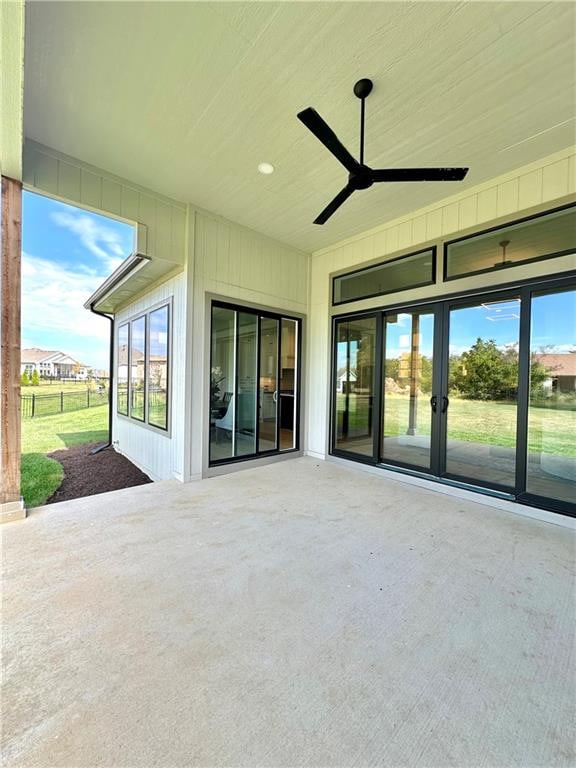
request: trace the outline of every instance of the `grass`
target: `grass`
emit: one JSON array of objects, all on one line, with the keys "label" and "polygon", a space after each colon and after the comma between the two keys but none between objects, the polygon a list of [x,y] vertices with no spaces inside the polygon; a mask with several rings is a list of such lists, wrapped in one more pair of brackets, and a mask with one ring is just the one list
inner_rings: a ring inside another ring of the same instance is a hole
[{"label": "grass", "polygon": [[108,415],[108,405],[102,406],[39,418],[22,420],[22,470],[21,491],[28,508],[41,505],[56,491],[63,479],[63,472],[60,463],[43,455],[52,451],[76,445],[94,442],[105,442],[108,437],[107,423]]},{"label": "grass", "polygon": [[[455,440],[506,447],[514,447],[516,443],[516,423],[517,409],[514,403],[506,402],[465,400],[451,396],[448,414],[448,437]],[[576,432],[576,408],[529,407],[528,448],[530,452],[570,457],[576,457],[576,443],[574,439]],[[385,436],[407,434],[409,399],[407,395],[386,394]],[[360,434],[367,423],[368,399],[364,396],[351,395],[349,424],[350,430],[357,428]],[[428,396],[424,395],[418,400],[417,419],[417,432],[422,435],[430,435],[431,413]],[[345,395],[338,395],[338,411],[344,410]]]},{"label": "grass", "polygon": [[98,387],[97,382],[93,380],[89,381],[65,382],[57,380],[53,381],[49,380],[44,380],[37,386],[31,385],[21,386],[21,396],[32,395],[32,394],[41,395],[54,395],[63,392],[86,392],[87,387],[92,391],[96,391]]}]

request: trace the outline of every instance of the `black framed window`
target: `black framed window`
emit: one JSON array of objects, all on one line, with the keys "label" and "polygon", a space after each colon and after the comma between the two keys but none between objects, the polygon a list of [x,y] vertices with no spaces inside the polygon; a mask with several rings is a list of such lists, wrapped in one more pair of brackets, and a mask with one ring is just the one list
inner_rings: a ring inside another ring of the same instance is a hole
[{"label": "black framed window", "polygon": [[444,247],[444,280],[450,280],[503,269],[530,262],[566,255],[576,251],[576,207],[571,205],[531,217],[522,219],[484,231],[480,233],[447,242]]},{"label": "black framed window", "polygon": [[117,374],[116,378],[117,388],[117,412],[122,415],[128,416],[128,385],[129,355],[129,341],[130,325],[127,323],[120,326],[118,332],[117,359]]},{"label": "black framed window", "polygon": [[148,391],[148,423],[159,428],[166,429],[168,421],[168,379],[169,371],[168,367],[169,339],[169,307],[165,305],[149,313],[148,319],[147,369]]},{"label": "black framed window", "polygon": [[436,247],[408,254],[368,267],[367,267],[333,278],[333,305],[341,304],[433,284],[435,280],[436,266]]},{"label": "black framed window", "polygon": [[130,417],[139,421],[144,421],[145,415],[146,373],[146,357],[145,353],[146,345],[146,316],[142,316],[132,321],[130,327],[130,394],[129,398],[130,408]]},{"label": "black framed window", "polygon": [[171,352],[170,341],[171,301],[152,308],[146,312],[120,325],[118,329],[116,375],[117,414],[164,431],[168,431],[169,413],[170,356]]}]

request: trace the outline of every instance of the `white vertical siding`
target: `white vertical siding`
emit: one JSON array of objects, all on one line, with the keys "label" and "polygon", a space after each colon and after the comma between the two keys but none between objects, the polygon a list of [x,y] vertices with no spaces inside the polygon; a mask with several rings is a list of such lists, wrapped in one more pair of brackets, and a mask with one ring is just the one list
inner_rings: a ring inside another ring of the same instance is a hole
[{"label": "white vertical siding", "polygon": [[167,261],[182,267],[185,263],[186,206],[112,175],[27,139],[24,147],[23,180],[28,187],[80,206],[142,225],[146,228],[146,254],[152,258]]},{"label": "white vertical siding", "polygon": [[192,321],[191,430],[190,476],[195,478],[200,477],[207,466],[206,419],[208,404],[209,329],[207,325],[207,295],[217,295],[232,302],[236,301],[302,315],[307,313],[309,289],[309,255],[241,226],[203,211],[190,211],[190,218],[193,223],[194,237],[190,237],[189,252],[189,268],[193,270],[193,293],[190,297]]},{"label": "white vertical siding", "polygon": [[[483,184],[318,252],[312,254],[310,308],[310,339],[307,390],[310,401],[308,405],[308,451],[315,455],[324,456],[327,451],[329,394],[330,324],[331,307],[330,296],[330,274],[335,271],[355,267],[367,261],[397,256],[400,250],[416,250],[427,244],[437,243],[440,269],[442,258],[442,242],[472,228],[484,228],[496,223],[504,217],[515,218],[530,214],[536,205],[542,210],[571,200],[576,193],[576,154],[573,149],[568,149]],[[452,282],[447,285],[442,283],[350,305],[353,310],[367,309],[390,303],[415,300],[458,290],[498,284],[504,278],[500,272]],[[516,267],[511,271],[509,279],[521,279],[576,268],[576,256],[567,256],[555,260]]]},{"label": "white vertical siding", "polygon": [[183,331],[186,321],[186,272],[182,271],[157,286],[119,311],[116,317],[116,333],[119,326],[134,316],[165,300],[172,299],[172,339],[170,369],[171,406],[170,411],[170,431],[165,434],[149,428],[138,422],[116,414],[116,391],[114,391],[114,413],[113,436],[115,447],[129,458],[153,479],[184,478],[184,442],[186,425],[183,417],[185,405],[186,335]]}]

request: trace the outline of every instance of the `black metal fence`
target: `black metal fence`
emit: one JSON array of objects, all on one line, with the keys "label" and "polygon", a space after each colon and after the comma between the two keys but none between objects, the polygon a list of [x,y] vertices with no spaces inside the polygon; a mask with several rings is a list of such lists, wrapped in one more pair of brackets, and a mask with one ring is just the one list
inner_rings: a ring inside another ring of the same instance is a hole
[{"label": "black metal fence", "polygon": [[60,392],[46,395],[42,394],[21,395],[21,418],[31,418],[58,414],[102,405],[108,403],[108,392],[104,388],[94,391],[87,390],[83,391]]}]

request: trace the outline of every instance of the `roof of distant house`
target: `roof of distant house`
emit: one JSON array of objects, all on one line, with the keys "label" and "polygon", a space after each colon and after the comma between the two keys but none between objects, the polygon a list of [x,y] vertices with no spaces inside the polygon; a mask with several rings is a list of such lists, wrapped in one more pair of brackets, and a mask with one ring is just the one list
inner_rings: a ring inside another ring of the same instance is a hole
[{"label": "roof of distant house", "polygon": [[37,348],[30,348],[21,350],[21,360],[22,364],[33,363],[50,363],[50,362],[62,364],[85,366],[70,356],[63,352],[54,350],[44,350]]},{"label": "roof of distant house", "polygon": [[[128,345],[120,345],[118,348],[118,363],[122,365],[128,365],[128,354],[129,352]],[[132,348],[131,355],[132,353],[132,363],[144,361],[145,357],[144,352],[136,348]]]},{"label": "roof of distant house", "polygon": [[576,376],[576,351],[560,354],[538,354],[535,356],[538,362],[548,369],[551,375],[559,376]]}]

